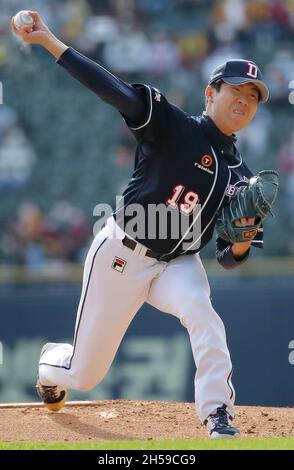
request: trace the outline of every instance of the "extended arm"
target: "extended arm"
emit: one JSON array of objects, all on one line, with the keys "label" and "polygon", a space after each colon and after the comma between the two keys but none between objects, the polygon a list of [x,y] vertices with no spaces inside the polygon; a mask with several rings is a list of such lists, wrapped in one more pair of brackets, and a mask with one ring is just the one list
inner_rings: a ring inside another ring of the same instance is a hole
[{"label": "extended arm", "polygon": [[144,120],[147,110],[147,102],[144,92],[136,89],[112,74],[98,64],[69,47],[61,56],[58,62],[63,67],[74,77],[100,97],[105,102],[114,107],[130,121],[135,124],[139,124]]},{"label": "extended arm", "polygon": [[147,103],[144,92],[136,89],[118,78],[99,65],[63,43],[57,38],[54,35],[45,24],[38,13],[30,11],[31,16],[34,18],[35,23],[32,30],[30,27],[23,27],[21,31],[17,31],[12,20],[12,28],[15,34],[21,37],[23,41],[29,44],[38,44],[42,46],[55,57],[58,63],[62,66],[74,77],[96,94],[104,101],[114,107],[121,113],[131,122],[135,124],[139,124],[144,120],[147,110]]}]

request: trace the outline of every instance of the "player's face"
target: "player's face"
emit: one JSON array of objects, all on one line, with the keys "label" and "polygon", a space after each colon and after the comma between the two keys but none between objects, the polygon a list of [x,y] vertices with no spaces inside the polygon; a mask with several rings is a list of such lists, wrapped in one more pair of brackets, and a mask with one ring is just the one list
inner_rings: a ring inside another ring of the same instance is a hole
[{"label": "player's face", "polygon": [[229,135],[240,130],[248,125],[251,121],[256,113],[259,100],[259,93],[257,87],[252,83],[248,83],[240,85],[231,85],[226,83],[222,83],[220,91],[218,92],[210,87],[209,102],[207,109],[208,114],[223,133]]}]

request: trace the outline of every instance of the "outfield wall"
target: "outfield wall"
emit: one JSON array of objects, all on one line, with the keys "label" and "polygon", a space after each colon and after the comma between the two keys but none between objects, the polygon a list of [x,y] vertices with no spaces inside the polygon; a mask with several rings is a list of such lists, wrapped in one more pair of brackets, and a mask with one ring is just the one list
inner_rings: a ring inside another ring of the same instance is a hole
[{"label": "outfield wall", "polygon": [[[293,406],[294,402],[294,274],[287,264],[259,264],[259,271],[250,265],[247,269],[233,272],[220,271],[215,264],[207,264],[212,291],[212,302],[225,324],[234,367],[233,381],[237,394],[237,403],[243,405]],[[28,276],[18,270],[9,276],[9,270],[0,272],[0,303],[1,307],[0,324],[0,402],[27,401],[37,400],[33,387],[36,379],[38,357],[42,344],[48,341],[71,341],[80,291],[80,269],[71,271],[71,276],[65,273],[43,277],[39,274]],[[193,401],[194,367],[187,334],[177,319],[144,305],[131,325],[122,343],[115,361],[103,382],[89,393],[72,392],[70,399],[108,399],[112,398],[169,400],[174,401]]]}]

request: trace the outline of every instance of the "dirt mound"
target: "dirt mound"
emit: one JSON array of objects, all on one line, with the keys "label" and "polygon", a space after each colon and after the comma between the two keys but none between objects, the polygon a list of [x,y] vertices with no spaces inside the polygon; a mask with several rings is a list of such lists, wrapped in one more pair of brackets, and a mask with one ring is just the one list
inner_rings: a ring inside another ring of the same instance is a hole
[{"label": "dirt mound", "polygon": [[[206,430],[201,424],[196,416],[193,403],[172,403],[166,402],[114,400],[116,401],[78,402],[68,403],[63,410],[57,413],[52,413],[42,406],[36,404],[10,405],[0,406],[0,441],[85,441],[90,440],[99,441],[140,439],[144,440],[159,439],[194,439],[207,437]],[[237,417],[233,423],[242,430],[242,437],[267,437],[294,436],[294,410],[286,408],[246,407],[236,407]]]}]

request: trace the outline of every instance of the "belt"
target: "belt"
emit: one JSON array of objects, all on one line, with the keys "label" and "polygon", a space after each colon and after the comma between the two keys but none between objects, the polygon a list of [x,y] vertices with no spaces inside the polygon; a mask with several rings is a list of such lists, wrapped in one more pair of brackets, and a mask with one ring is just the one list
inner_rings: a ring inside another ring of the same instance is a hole
[{"label": "belt", "polygon": [[[146,256],[157,259],[159,261],[165,261],[167,262],[179,256],[178,254],[160,254],[149,249],[148,248],[144,256]],[[129,237],[125,236],[122,241],[123,245],[129,248],[134,251],[135,249],[138,244],[135,240],[130,239]]]}]

